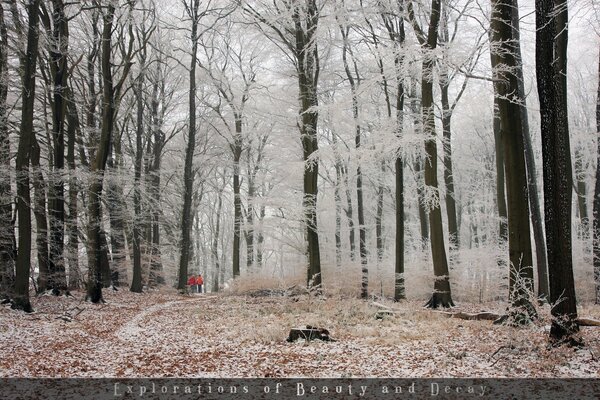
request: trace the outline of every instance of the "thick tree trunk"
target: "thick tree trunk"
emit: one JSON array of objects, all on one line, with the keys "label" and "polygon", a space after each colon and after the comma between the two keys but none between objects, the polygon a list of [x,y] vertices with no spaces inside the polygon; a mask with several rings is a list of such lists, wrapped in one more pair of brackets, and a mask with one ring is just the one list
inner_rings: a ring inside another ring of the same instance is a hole
[{"label": "thick tree trunk", "polygon": [[544,230],[541,213],[534,152],[531,137],[526,100],[525,83],[523,73],[523,65],[521,53],[518,4],[517,0],[513,0],[512,26],[514,41],[515,56],[517,65],[515,71],[518,81],[518,100],[521,104],[521,115],[525,155],[530,212],[530,217],[532,225],[536,255],[538,278],[538,290],[537,294],[539,298],[548,298],[549,294],[547,262],[546,255],[546,245],[544,237]]},{"label": "thick tree trunk", "polygon": [[50,188],[49,211],[50,231],[49,240],[49,276],[48,287],[52,289],[55,294],[67,289],[66,274],[64,259],[64,224],[65,220],[64,193],[64,140],[66,105],[66,95],[68,74],[67,63],[69,34],[68,25],[68,20],[65,14],[65,6],[62,0],[52,0],[53,8],[52,16],[53,28],[49,49],[53,82],[53,113],[52,136],[54,145],[53,158],[53,171]]},{"label": "thick tree trunk", "polygon": [[182,233],[181,240],[178,284],[177,288],[181,291],[186,290],[188,270],[188,266],[190,259],[190,238],[192,218],[192,200],[194,180],[193,160],[194,156],[196,139],[196,75],[197,53],[198,47],[199,1],[195,0],[192,8],[188,10],[192,21],[191,36],[192,46],[189,76],[189,125],[184,170],[184,196],[181,225]]},{"label": "thick tree trunk", "polygon": [[599,47],[598,72],[598,79],[596,111],[596,122],[597,156],[597,160],[595,178],[594,196],[593,203],[593,224],[592,228],[593,242],[593,267],[595,286],[595,303],[600,305],[600,45]]},{"label": "thick tree trunk", "polygon": [[14,227],[12,221],[12,198],[10,166],[10,146],[7,116],[8,80],[8,33],[4,19],[4,11],[2,3],[0,3],[0,172],[0,285],[0,298],[7,297],[11,297],[12,288],[14,284],[15,250],[14,245]]},{"label": "thick tree trunk", "polygon": [[558,342],[567,341],[574,342],[573,334],[578,331],[576,298],[573,272],[571,227],[572,173],[567,104],[567,74],[568,8],[566,0],[536,0],[536,71],[538,91],[540,103],[544,181],[544,203],[550,294],[550,302],[553,306],[551,311],[553,316],[550,334],[551,339]]},{"label": "thick tree trunk", "polygon": [[102,231],[102,217],[101,200],[103,188],[104,173],[111,146],[115,109],[115,102],[111,61],[111,54],[112,32],[115,9],[115,5],[111,0],[108,4],[103,20],[102,45],[102,65],[103,97],[101,135],[94,159],[90,167],[90,171],[92,175],[89,191],[88,206],[88,269],[87,298],[94,303],[103,302],[102,289],[103,284],[102,267],[102,255],[107,249],[103,248]]},{"label": "thick tree trunk", "polygon": [[32,311],[29,296],[29,287],[31,252],[31,221],[29,175],[30,149],[35,135],[33,122],[34,111],[36,71],[39,37],[38,27],[39,23],[39,10],[40,0],[33,0],[28,3],[27,13],[29,17],[26,52],[23,59],[25,64],[21,66],[23,87],[20,132],[16,161],[17,191],[18,237],[18,253],[16,265],[15,290],[12,307],[28,312]]},{"label": "thick tree trunk", "polygon": [[[432,53],[437,45],[441,6],[441,0],[432,0],[429,25],[427,35],[419,28],[411,6],[409,10],[409,16],[417,34],[419,41],[424,52],[422,67],[421,91],[422,95],[421,104],[421,112],[426,155],[425,166],[425,186],[428,190],[429,216],[429,223],[431,239],[431,247],[435,280],[433,294],[426,306],[432,308],[453,306],[449,277],[448,262],[445,249],[441,210],[439,199],[437,168],[437,138],[435,124],[433,89],[434,59]],[[437,198],[429,199],[430,195]]]},{"label": "thick tree trunk", "polygon": [[315,39],[320,10],[315,0],[306,0],[306,6],[305,15],[301,16],[299,5],[293,6],[292,17],[294,25],[294,48],[298,78],[300,109],[300,133],[303,152],[304,167],[303,186],[303,207],[305,215],[308,263],[307,274],[307,286],[315,288],[319,291],[322,283],[317,212],[319,161],[313,159],[318,150],[318,137],[317,133],[318,117],[318,102],[317,89],[319,73],[318,52]]},{"label": "thick tree trunk", "polygon": [[500,119],[502,145],[504,149],[504,154],[507,189],[509,247],[509,294],[514,311],[514,323],[525,323],[534,317],[534,311],[530,306],[528,297],[533,288],[532,254],[530,236],[529,213],[523,131],[520,105],[509,100],[511,95],[518,92],[518,78],[515,73],[516,61],[512,23],[513,3],[509,0],[493,0],[492,5],[491,33],[492,45],[492,66],[494,70],[494,83]]}]

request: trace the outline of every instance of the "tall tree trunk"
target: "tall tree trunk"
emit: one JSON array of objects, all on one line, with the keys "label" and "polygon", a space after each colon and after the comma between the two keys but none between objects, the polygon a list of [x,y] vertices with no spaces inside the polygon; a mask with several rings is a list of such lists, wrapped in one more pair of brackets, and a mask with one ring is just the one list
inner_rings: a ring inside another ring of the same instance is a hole
[{"label": "tall tree trunk", "polygon": [[[394,301],[399,301],[406,298],[405,292],[404,263],[405,244],[404,221],[405,217],[404,204],[404,163],[401,146],[397,150],[395,162],[395,220],[396,224],[395,255]],[[402,71],[402,50],[405,40],[404,20],[402,15],[404,11],[404,2],[398,2],[399,8],[398,16],[394,18],[388,12],[382,12],[381,16],[394,49],[394,61],[396,84],[396,98],[395,131],[397,139],[400,143],[403,135],[405,90],[404,83],[404,75]],[[383,59],[378,55],[378,65],[383,84],[383,89],[386,105],[388,119],[393,120],[392,107],[388,85],[383,66]],[[383,198],[383,187],[380,187],[378,195],[378,219],[377,223],[381,225],[381,218]],[[379,244],[381,232],[379,226],[377,237],[378,243],[378,262],[383,258],[383,243]],[[371,24],[366,20],[373,39],[377,47],[377,36]],[[384,171],[384,165],[382,161],[382,174]]]},{"label": "tall tree trunk", "polygon": [[[153,142],[153,159],[150,171],[150,191],[152,200],[151,211],[152,240],[151,261],[149,280],[149,285],[161,285],[165,283],[161,258],[160,241],[160,226],[159,221],[160,215],[161,193],[160,189],[161,179],[161,169],[162,151],[165,139],[162,129],[162,117],[159,117],[159,86],[158,82],[154,84],[152,98],[152,125],[154,141]],[[161,86],[161,97],[164,97],[164,80]]]},{"label": "tall tree trunk", "polygon": [[[107,161],[107,169],[112,172],[110,178],[107,182],[107,186],[105,198],[109,219],[112,263],[110,263],[108,269],[103,269],[103,284],[106,288],[111,285],[118,287],[122,285],[127,285],[126,248],[125,246],[126,234],[124,221],[126,220],[126,206],[124,198],[123,187],[117,176],[122,169],[120,168],[122,164],[121,139],[117,136],[113,141]],[[101,251],[108,252],[108,247]]]},{"label": "tall tree trunk", "polygon": [[[498,94],[495,92],[494,105],[494,110],[493,125],[495,148],[496,180],[496,199],[498,211],[499,223],[499,231],[498,236],[500,244],[504,244],[508,239],[508,216],[506,200],[505,183],[505,171],[504,152],[501,135],[501,127],[499,111]],[[501,265],[506,265],[503,261]]]},{"label": "tall tree trunk", "polygon": [[431,238],[431,246],[435,278],[434,291],[426,307],[435,308],[440,306],[447,307],[453,306],[449,277],[448,263],[445,249],[441,210],[439,199],[437,169],[437,138],[435,124],[433,88],[434,59],[432,54],[437,46],[441,6],[441,0],[432,0],[428,30],[426,35],[420,28],[414,14],[412,3],[409,3],[409,16],[424,52],[423,58],[421,88],[422,97],[421,104],[423,132],[425,136],[425,150],[427,159],[425,161],[425,185],[428,191],[432,191],[426,195],[437,197],[427,202],[431,203],[429,209],[429,223]]},{"label": "tall tree trunk", "polygon": [[526,100],[525,83],[523,73],[523,65],[521,53],[518,0],[513,0],[512,27],[514,39],[514,48],[517,66],[515,71],[518,81],[518,100],[521,106],[521,115],[525,155],[530,212],[530,218],[532,224],[536,255],[538,278],[538,290],[537,294],[539,298],[548,298],[549,294],[547,262],[546,255],[546,245],[544,237],[544,230],[540,205],[535,158],[529,125],[529,121]]},{"label": "tall tree trunk", "polygon": [[242,214],[242,209],[240,193],[241,184],[240,183],[240,161],[242,152],[241,135],[241,121],[236,120],[235,124],[236,128],[236,137],[232,146],[234,161],[233,183],[234,197],[234,226],[233,249],[232,259],[233,267],[233,273],[234,279],[240,275],[240,251]]},{"label": "tall tree trunk", "polygon": [[248,192],[247,219],[246,217],[247,226],[245,234],[246,242],[246,263],[248,270],[252,267],[254,263],[254,251],[255,243],[254,220],[255,216],[254,203],[254,199],[256,190],[255,183],[255,178],[249,170],[248,179]]},{"label": "tall tree trunk", "polygon": [[188,266],[190,259],[190,241],[192,201],[194,178],[193,161],[196,139],[196,72],[198,41],[199,10],[200,0],[193,0],[193,4],[191,8],[186,6],[192,24],[191,31],[191,41],[192,46],[189,75],[189,125],[184,170],[184,198],[181,223],[182,235],[181,241],[178,285],[178,289],[182,291],[186,289],[188,270]]},{"label": "tall tree trunk", "polygon": [[299,90],[300,110],[300,133],[303,152],[304,167],[303,186],[303,205],[305,216],[308,261],[307,278],[307,285],[320,290],[322,282],[317,213],[319,162],[313,159],[318,150],[318,137],[317,133],[318,117],[318,102],[317,89],[319,74],[318,50],[316,40],[316,34],[320,10],[315,0],[306,0],[306,8],[305,13],[302,17],[298,5],[293,5],[292,18],[294,25],[295,46],[294,47]]},{"label": "tall tree trunk", "polygon": [[50,230],[49,255],[49,275],[48,288],[52,289],[55,294],[67,289],[66,274],[64,259],[64,226],[65,218],[64,195],[64,130],[66,110],[66,95],[68,74],[67,63],[69,34],[68,25],[68,20],[65,14],[65,6],[62,0],[52,0],[53,8],[52,16],[53,26],[52,35],[49,47],[52,74],[53,78],[53,113],[52,136],[54,145],[53,160],[53,171],[50,188],[49,211]]},{"label": "tall tree trunk", "polygon": [[37,282],[38,286],[38,291],[44,291],[52,287],[49,283],[50,280],[48,230],[48,225],[46,207],[47,200],[46,193],[46,183],[40,165],[40,148],[37,139],[33,136],[31,151],[32,182],[34,191],[33,195],[34,205],[34,214],[37,228],[36,235],[36,243],[39,273]]},{"label": "tall tree trunk", "polygon": [[2,3],[0,3],[0,172],[0,285],[0,297],[10,297],[14,283],[15,249],[13,245],[14,241],[14,228],[12,222],[12,196],[10,172],[10,145],[7,116],[8,117],[7,107],[8,91],[8,33],[4,18],[4,9]]},{"label": "tall tree trunk", "polygon": [[499,111],[502,145],[504,149],[504,154],[507,191],[509,248],[509,294],[513,308],[511,323],[525,323],[535,316],[528,300],[528,295],[533,289],[532,254],[530,236],[529,213],[523,131],[520,105],[510,100],[511,95],[518,92],[518,78],[515,73],[516,61],[512,23],[513,4],[511,0],[493,0],[492,5],[493,9],[491,21],[492,57],[495,90]]},{"label": "tall tree trunk", "polygon": [[115,101],[111,60],[112,31],[115,9],[115,2],[109,1],[106,12],[103,18],[103,27],[101,48],[102,52],[102,69],[103,92],[101,134],[97,149],[90,167],[91,176],[91,183],[89,188],[88,209],[88,269],[87,298],[94,303],[103,302],[102,289],[103,284],[102,267],[102,256],[105,249],[103,245],[102,234],[102,204],[101,200],[103,188],[104,173],[111,146],[115,109]]},{"label": "tall tree trunk", "polygon": [[459,249],[460,243],[460,238],[457,219],[456,202],[456,196],[454,184],[453,166],[452,159],[452,147],[451,142],[452,138],[451,123],[452,115],[453,111],[450,106],[449,99],[449,84],[447,71],[441,80],[446,83],[441,84],[442,119],[443,141],[443,148],[444,180],[446,188],[446,193],[445,200],[448,225],[450,248],[451,254]]},{"label": "tall tree trunk", "polygon": [[597,156],[597,160],[595,178],[594,196],[593,203],[593,224],[592,228],[593,244],[593,267],[595,286],[595,303],[600,305],[600,47],[599,45],[598,72],[598,81],[596,105],[596,122]]},{"label": "tall tree trunk", "polygon": [[29,175],[30,150],[34,137],[34,111],[36,72],[39,31],[38,33],[40,0],[30,0],[26,11],[29,17],[26,52],[24,56],[24,65],[21,66],[23,87],[20,131],[16,162],[17,188],[18,240],[18,253],[16,265],[15,290],[12,307],[28,312],[32,311],[29,296],[29,287],[31,252],[31,221]]},{"label": "tall tree trunk", "polygon": [[67,163],[69,171],[69,194],[68,213],[65,219],[65,223],[68,240],[64,258],[68,261],[68,289],[79,289],[81,280],[81,272],[79,268],[78,246],[78,192],[79,186],[76,174],[75,151],[76,136],[80,129],[80,124],[78,112],[73,97],[72,93],[69,89],[67,97],[67,121],[68,125],[67,134]]},{"label": "tall tree trunk", "polygon": [[134,209],[133,232],[133,276],[130,291],[137,293],[141,293],[143,288],[142,277],[142,252],[141,248],[143,239],[141,230],[142,218],[141,195],[142,197],[141,178],[142,163],[144,148],[143,150],[142,138],[144,134],[144,106],[145,100],[143,94],[143,90],[145,78],[145,48],[140,54],[140,73],[135,84],[135,93],[137,109],[136,112],[136,138],[134,174]]},{"label": "tall tree trunk", "polygon": [[[368,271],[366,241],[366,230],[364,214],[363,186],[362,181],[362,170],[359,159],[357,162],[357,170],[356,191],[357,195],[359,228],[359,249],[361,264],[361,298],[365,299],[368,298]],[[342,56],[345,72],[349,82],[352,101],[352,110],[355,129],[355,150],[359,153],[361,146],[361,127],[359,119],[359,109],[357,93],[360,82],[360,77],[356,71],[356,78],[350,70],[348,59],[348,53],[352,54],[349,48],[348,39],[349,28],[340,25],[340,29],[343,39],[343,47]],[[354,70],[357,71],[357,67],[354,61]]]},{"label": "tall tree trunk", "polygon": [[573,335],[578,331],[576,298],[573,273],[571,228],[572,174],[568,120],[567,97],[567,72],[568,8],[566,0],[536,0],[536,73],[540,107],[544,180],[544,205],[550,293],[550,302],[553,306],[551,311],[553,317],[550,332],[551,339],[558,342],[567,341],[574,341]]}]

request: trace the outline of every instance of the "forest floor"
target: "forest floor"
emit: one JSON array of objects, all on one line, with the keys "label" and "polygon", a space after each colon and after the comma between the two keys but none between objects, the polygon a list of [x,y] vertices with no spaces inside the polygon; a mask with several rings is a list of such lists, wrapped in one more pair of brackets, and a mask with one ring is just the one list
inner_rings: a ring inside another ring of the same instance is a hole
[{"label": "forest floor", "polygon": [[[372,303],[352,298],[334,297],[323,299],[302,295],[292,297],[206,294],[180,295],[174,292],[150,292],[143,294],[106,290],[104,294],[107,304],[98,305],[82,302],[83,293],[75,293],[75,298],[40,296],[31,299],[36,312],[28,314],[11,310],[9,306],[0,307],[0,377],[405,377],[600,377],[600,328],[583,327],[581,333],[586,346],[581,349],[548,347],[548,312],[543,308],[540,321],[525,328],[495,326],[489,321],[474,321],[443,317],[440,313],[423,309],[421,302],[385,303],[397,309],[395,314],[378,321],[374,316],[379,308]],[[286,342],[289,328],[308,325],[327,328],[335,342],[309,341]],[[469,312],[487,311],[502,312],[503,304],[462,304],[457,310]],[[580,317],[600,318],[600,306],[582,306]]]}]

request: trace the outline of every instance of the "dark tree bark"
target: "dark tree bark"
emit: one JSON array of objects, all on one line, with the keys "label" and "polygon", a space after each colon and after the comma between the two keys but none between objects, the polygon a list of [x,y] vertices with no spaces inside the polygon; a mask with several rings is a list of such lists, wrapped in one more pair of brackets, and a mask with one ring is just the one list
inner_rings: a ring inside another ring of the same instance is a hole
[{"label": "dark tree bark", "polygon": [[15,250],[13,245],[14,241],[14,227],[12,221],[12,196],[10,172],[10,145],[7,119],[8,115],[7,105],[8,91],[8,33],[4,18],[4,11],[3,4],[0,2],[0,172],[0,285],[0,297],[11,297],[12,288],[14,284]]},{"label": "dark tree bark", "polygon": [[425,162],[425,186],[433,191],[438,200],[433,200],[429,210],[429,223],[431,238],[431,248],[435,278],[433,295],[426,306],[432,308],[453,306],[449,277],[448,262],[445,249],[441,210],[439,200],[437,170],[437,139],[435,127],[433,88],[434,59],[431,53],[435,50],[438,40],[438,30],[440,18],[441,0],[432,0],[429,24],[427,33],[423,32],[417,22],[411,1],[407,4],[409,17],[424,53],[422,67],[422,79],[421,83],[422,95],[421,105],[423,130],[425,137],[425,149],[427,158]]},{"label": "dark tree bark", "polygon": [[[395,170],[395,221],[396,225],[394,279],[394,301],[399,301],[406,298],[405,289],[405,279],[404,275],[405,269],[405,242],[404,221],[405,217],[404,204],[404,160],[402,154],[402,148],[398,147],[394,164]],[[404,2],[398,1],[398,16],[394,17],[389,12],[382,12],[381,16],[390,40],[393,44],[394,56],[395,77],[396,81],[395,128],[396,137],[401,140],[403,133],[405,92],[402,68],[403,58],[402,54],[405,37],[404,20],[402,16],[404,9]],[[378,58],[378,67],[382,78],[388,118],[393,119],[392,107],[388,84],[384,71],[382,59]],[[382,260],[383,252],[383,244],[379,243],[381,232],[378,230],[377,237],[378,260]],[[379,216],[382,211],[382,189],[378,196],[378,225],[382,224]],[[377,37],[373,28],[369,23],[372,39],[377,45]]]},{"label": "dark tree bark", "polygon": [[268,20],[250,5],[245,5],[244,10],[263,24],[269,26],[289,51],[295,65],[298,81],[300,109],[299,127],[305,165],[303,180],[303,206],[305,217],[308,263],[307,274],[307,285],[319,289],[322,283],[317,212],[319,161],[314,159],[318,149],[318,101],[317,90],[320,70],[318,49],[316,38],[317,29],[320,16],[320,9],[315,0],[306,0],[293,3],[280,4],[291,17],[288,25],[280,26],[275,22]]},{"label": "dark tree bark", "polygon": [[596,111],[596,128],[597,132],[596,136],[597,140],[597,161],[595,177],[594,197],[593,202],[593,224],[592,228],[593,244],[593,267],[595,286],[595,303],[600,305],[600,45],[599,47],[598,72],[598,79]]},{"label": "dark tree bark", "polygon": [[63,0],[52,0],[52,11],[51,22],[45,23],[49,38],[50,69],[52,76],[53,89],[52,114],[52,139],[54,147],[53,156],[53,172],[51,177],[48,207],[49,215],[49,271],[47,287],[41,289],[52,289],[55,295],[67,289],[66,274],[64,259],[64,224],[65,220],[64,183],[63,179],[65,143],[64,137],[67,102],[66,95],[68,74],[67,63],[69,35],[68,20],[65,14],[65,6]]},{"label": "dark tree bark", "polygon": [[34,136],[34,111],[36,72],[39,37],[38,27],[39,23],[39,12],[40,0],[33,0],[28,3],[27,12],[29,19],[28,23],[26,52],[23,57],[24,65],[21,66],[23,88],[20,133],[16,161],[17,189],[17,208],[19,232],[18,237],[18,253],[16,265],[15,290],[12,307],[28,312],[32,311],[29,296],[29,287],[31,252],[31,221],[29,175],[30,151]]},{"label": "dark tree bark", "polygon": [[81,281],[81,272],[79,268],[79,261],[78,250],[79,246],[78,235],[78,193],[79,185],[76,174],[75,151],[76,137],[78,133],[81,134],[80,129],[80,121],[76,105],[73,98],[72,92],[69,90],[67,96],[67,123],[68,127],[67,132],[67,163],[69,171],[69,194],[68,213],[65,219],[65,224],[68,240],[65,251],[65,258],[68,263],[68,280],[67,285],[68,289],[79,289]]},{"label": "dark tree bark", "polygon": [[[143,239],[141,227],[142,221],[142,208],[141,204],[142,198],[141,177],[143,156],[144,150],[142,141],[144,133],[144,120],[145,100],[143,90],[144,90],[146,61],[146,47],[142,47],[138,57],[140,72],[136,80],[135,86],[136,110],[136,123],[134,177],[134,210],[133,233],[133,276],[130,291],[137,293],[141,293],[143,288],[142,277],[142,243]],[[147,33],[143,31],[143,36]]]},{"label": "dark tree bark", "polygon": [[159,115],[159,104],[161,100],[165,98],[165,82],[161,67],[157,68],[157,77],[153,87],[151,107],[152,117],[153,142],[152,157],[152,164],[149,172],[150,178],[150,192],[152,200],[151,213],[152,223],[151,221],[152,237],[151,260],[149,279],[149,285],[161,285],[165,283],[161,258],[160,242],[160,226],[159,222],[160,216],[161,192],[160,188],[161,182],[161,169],[162,153],[165,141],[165,136],[162,130],[163,122],[162,114]]},{"label": "dark tree bark", "polygon": [[514,5],[511,0],[495,0],[491,3],[493,8],[491,21],[492,57],[495,90],[500,120],[500,133],[504,154],[507,189],[508,224],[509,244],[509,295],[514,312],[511,310],[511,323],[525,323],[534,318],[535,311],[528,302],[528,296],[533,290],[532,254],[530,236],[529,213],[523,131],[520,105],[510,100],[511,96],[518,92],[518,79],[515,69],[517,65],[516,52],[512,24]]},{"label": "dark tree bark", "polygon": [[200,17],[200,0],[192,0],[190,4],[184,3],[188,17],[191,19],[191,43],[192,47],[189,74],[189,115],[188,140],[186,148],[186,152],[184,170],[184,198],[181,225],[182,233],[181,240],[178,284],[177,288],[181,291],[186,290],[187,279],[188,275],[188,266],[190,259],[190,239],[192,219],[192,200],[194,180],[193,160],[195,148],[196,138],[196,73],[197,57],[199,34],[198,36]]},{"label": "dark tree bark", "polygon": [[547,262],[546,255],[546,245],[544,237],[544,230],[540,205],[535,158],[531,137],[526,100],[525,83],[523,72],[523,64],[521,55],[519,17],[518,5],[517,0],[513,0],[512,26],[514,39],[514,48],[517,66],[515,71],[518,79],[518,100],[521,106],[521,115],[525,155],[530,212],[530,216],[534,237],[538,277],[538,290],[537,294],[539,298],[548,298],[549,294]]},{"label": "dark tree bark", "polygon": [[[233,273],[234,279],[240,275],[240,247],[241,235],[242,213],[242,208],[240,191],[241,187],[240,180],[240,161],[243,149],[242,144],[242,121],[237,119],[235,120],[235,136],[234,141],[231,147],[233,154],[234,167],[233,176],[234,204],[234,226],[233,249],[232,259],[233,265]],[[252,251],[252,244],[247,244],[247,254]]]},{"label": "dark tree bark", "polygon": [[571,227],[572,169],[569,136],[567,102],[567,74],[568,8],[566,0],[536,0],[536,74],[540,107],[544,180],[544,203],[550,294],[550,303],[553,304],[550,338],[558,343],[575,341],[573,335],[578,331],[576,298],[573,272]]},{"label": "dark tree bark", "polygon": [[115,10],[115,3],[110,0],[103,16],[103,26],[101,46],[102,98],[102,109],[101,134],[90,170],[92,176],[89,189],[88,204],[88,277],[87,298],[94,303],[103,302],[102,292],[103,280],[102,266],[103,256],[106,257],[105,238],[103,240],[102,221],[102,212],[101,201],[104,182],[104,174],[111,149],[114,127],[114,121],[117,110],[117,102],[120,97],[123,86],[131,67],[131,59],[133,52],[133,34],[131,25],[129,29],[129,41],[127,52],[123,57],[123,71],[117,85],[113,81],[113,73],[111,59],[112,35]]}]

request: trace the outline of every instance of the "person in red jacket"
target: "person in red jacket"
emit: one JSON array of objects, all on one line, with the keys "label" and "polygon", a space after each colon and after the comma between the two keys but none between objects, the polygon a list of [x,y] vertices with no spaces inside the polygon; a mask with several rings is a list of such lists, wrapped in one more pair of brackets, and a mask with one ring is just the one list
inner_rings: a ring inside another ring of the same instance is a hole
[{"label": "person in red jacket", "polygon": [[190,287],[189,290],[192,293],[196,292],[196,277],[193,275],[192,275],[188,278],[187,285]]},{"label": "person in red jacket", "polygon": [[198,288],[198,293],[202,293],[203,286],[204,282],[203,278],[201,274],[200,273],[196,279],[196,284]]}]

